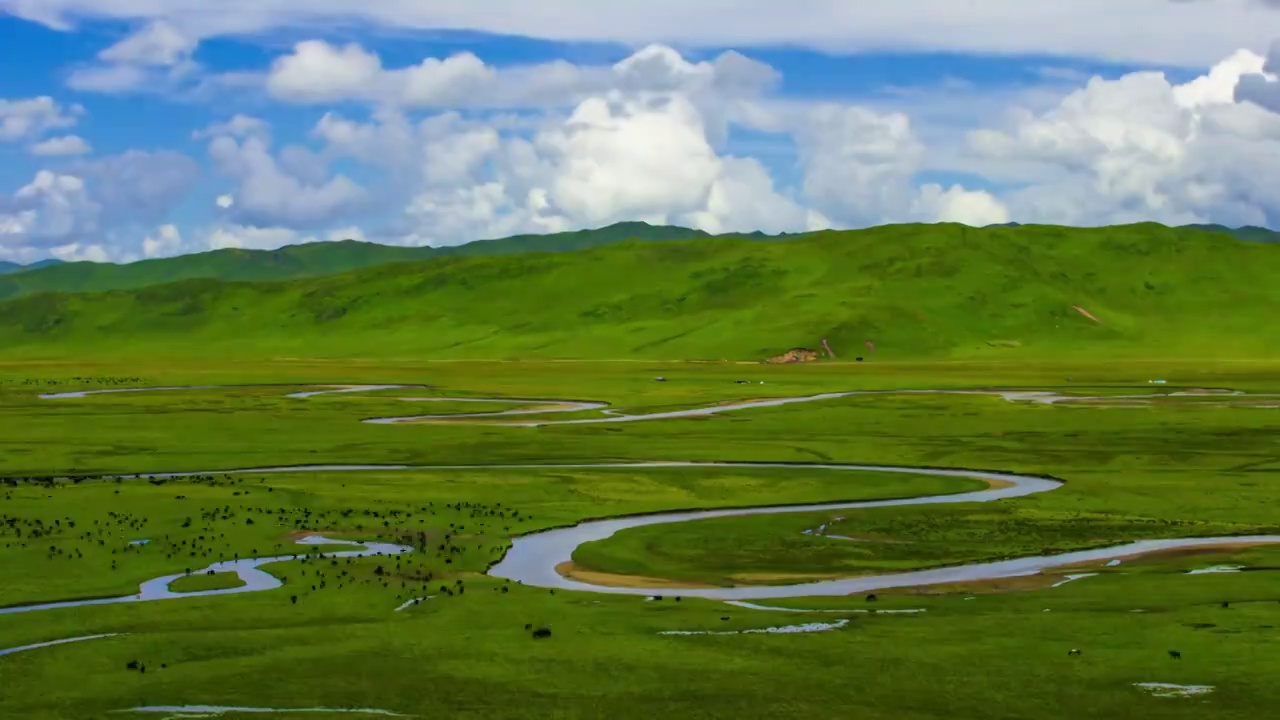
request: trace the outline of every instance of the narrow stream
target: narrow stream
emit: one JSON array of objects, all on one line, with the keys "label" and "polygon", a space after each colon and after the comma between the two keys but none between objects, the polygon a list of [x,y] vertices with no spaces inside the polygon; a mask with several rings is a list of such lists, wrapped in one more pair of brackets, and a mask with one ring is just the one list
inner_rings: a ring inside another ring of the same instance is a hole
[{"label": "narrow stream", "polygon": [[[298,555],[289,555],[221,561],[190,574],[194,576],[209,573],[231,572],[237,574],[244,584],[238,587],[188,592],[173,592],[168,588],[172,582],[188,575],[184,573],[171,574],[143,582],[137,594],[117,597],[74,600],[0,608],[0,615],[62,608],[225,595],[255,592],[280,588],[283,583],[276,577],[260,569],[261,565],[295,559]],[[358,542],[330,539],[316,534],[296,541],[299,545],[351,545],[361,547],[357,550],[312,554],[311,557],[332,558],[364,557],[374,555],[395,555],[410,552],[413,548],[394,544],[374,542]]]}]

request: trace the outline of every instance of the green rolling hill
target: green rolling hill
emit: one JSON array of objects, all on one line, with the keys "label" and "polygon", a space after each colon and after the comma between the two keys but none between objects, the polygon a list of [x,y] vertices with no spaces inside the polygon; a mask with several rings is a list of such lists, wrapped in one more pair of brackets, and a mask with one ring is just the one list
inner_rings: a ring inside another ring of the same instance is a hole
[{"label": "green rolling hill", "polygon": [[270,251],[229,249],[123,264],[83,262],[58,263],[43,267],[0,264],[0,300],[51,291],[84,292],[139,288],[157,284],[197,278],[250,281],[283,280],[326,275],[392,263],[418,261],[439,257],[495,255],[537,251],[567,251],[589,248],[630,239],[655,241],[707,237],[705,232],[678,227],[632,222],[597,229],[542,235],[523,235],[438,248],[389,246],[351,240],[293,245]]},{"label": "green rolling hill", "polygon": [[975,229],[943,223],[806,234],[781,243],[717,237],[679,242],[621,242],[581,251],[435,259],[378,266],[335,275],[273,282],[236,282],[196,279],[136,289],[89,294],[46,293],[0,302],[0,355],[13,358],[166,356],[408,358],[756,359],[797,346],[816,347],[824,336],[841,359],[864,353],[864,341],[875,342],[877,359],[1002,358],[1009,359],[1272,358],[1280,345],[1280,244],[1244,242],[1226,235],[1147,224],[1091,229],[1032,226]]},{"label": "green rolling hill", "polygon": [[[322,276],[398,262],[416,262],[434,258],[500,255],[530,252],[563,252],[587,249],[629,240],[662,241],[712,237],[704,231],[675,226],[650,225],[643,222],[624,222],[600,228],[543,235],[521,235],[444,247],[399,247],[350,240],[293,245],[274,250],[225,249],[125,264],[45,260],[26,265],[0,261],[0,300],[53,291],[88,292],[136,288],[188,279],[212,279],[238,281],[270,281]],[[1280,242],[1280,233],[1257,227],[1230,228],[1219,225],[1192,225],[1185,228],[1224,233],[1253,242]],[[772,236],[755,232],[720,236],[756,240],[789,239],[797,235]],[[992,228],[1016,228],[1022,225],[1010,223]]]}]

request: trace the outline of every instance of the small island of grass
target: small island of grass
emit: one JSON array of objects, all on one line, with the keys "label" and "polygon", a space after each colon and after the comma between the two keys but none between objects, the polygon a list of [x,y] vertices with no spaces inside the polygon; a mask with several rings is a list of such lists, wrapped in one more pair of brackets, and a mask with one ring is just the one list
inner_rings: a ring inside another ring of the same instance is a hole
[{"label": "small island of grass", "polygon": [[186,576],[174,580],[169,586],[169,591],[181,593],[227,589],[239,587],[246,583],[236,574],[231,572],[221,572],[213,574],[199,573]]}]

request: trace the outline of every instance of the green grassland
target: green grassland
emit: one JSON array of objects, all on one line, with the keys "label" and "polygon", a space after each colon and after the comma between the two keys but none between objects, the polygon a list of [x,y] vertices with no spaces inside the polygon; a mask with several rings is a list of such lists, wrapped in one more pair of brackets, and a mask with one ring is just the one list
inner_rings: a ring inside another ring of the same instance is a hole
[{"label": "green grassland", "polygon": [[[839,578],[1027,556],[1048,555],[1144,539],[1280,533],[1280,517],[1260,517],[1254,523],[1200,520],[1194,509],[1177,518],[1152,513],[1082,512],[1058,503],[1044,510],[1029,501],[1018,505],[894,508],[738,518],[723,518],[682,526],[654,526],[623,531],[609,540],[585,544],[574,556],[575,563],[585,569],[731,586],[760,575],[777,583],[792,582],[796,574]],[[825,523],[828,537],[802,534]]]},{"label": "green grassland", "polygon": [[[424,718],[852,717],[903,720],[1033,720],[1068,717],[1257,720],[1279,708],[1280,547],[1248,547],[1162,554],[1055,571],[1048,578],[887,592],[873,605],[861,597],[785,599],[768,605],[828,612],[781,613],[700,601],[525,588],[484,574],[519,535],[590,519],[656,511],[907,497],[974,490],[971,479],[810,468],[473,468],[266,473],[236,469],[329,464],[481,465],[680,461],[864,464],[997,470],[1061,478],[1063,488],[1010,501],[738,517],[632,529],[577,549],[580,569],[717,585],[890,572],[1106,546],[1134,539],[1280,533],[1280,408],[1247,407],[1245,398],[1171,397],[1132,407],[1014,402],[990,395],[882,394],[651,422],[507,427],[477,421],[372,426],[361,418],[493,411],[519,407],[501,397],[600,401],[623,413],[648,413],[752,399],[857,390],[1007,388],[1107,397],[1206,388],[1280,393],[1280,245],[1149,224],[1108,228],[901,226],[790,237],[782,243],[725,238],[665,242],[561,240],[599,246],[579,252],[527,253],[529,241],[502,257],[434,257],[321,276],[341,265],[317,261],[299,278],[241,283],[207,277],[87,294],[39,292],[0,302],[0,479],[0,607],[133,594],[142,580],[191,571],[174,589],[213,589],[231,578],[198,572],[220,559],[298,555],[263,567],[284,583],[272,591],[0,614],[0,649],[103,632],[119,636],[0,655],[0,717],[42,720],[154,717],[113,712],[141,705],[383,708]],[[296,544],[303,532],[413,545],[411,554],[323,560],[310,553],[347,547]],[[793,366],[759,365],[761,356],[827,339],[840,359]],[[842,628],[812,634],[662,635],[663,630],[730,631],[839,620]],[[239,386],[41,400],[39,393],[186,385]],[[1144,681],[1214,686],[1209,696],[1159,699],[1133,685]],[[289,399],[291,392],[349,383],[413,385],[394,390]],[[108,473],[199,471],[199,477],[105,480]],[[1186,575],[1211,565],[1246,565],[1245,572]],[[1068,571],[1099,574],[1051,588]],[[601,416],[585,411],[545,416],[546,421]],[[526,626],[552,628],[552,638],[533,640]],[[923,609],[915,615],[849,611]]]},{"label": "green grassland", "polygon": [[[598,247],[628,240],[657,241],[696,239],[710,237],[705,231],[673,226],[656,226],[641,222],[623,222],[600,228],[543,235],[522,235],[437,247],[398,247],[351,240],[302,244],[273,250],[223,249],[175,257],[119,264],[46,260],[26,265],[0,261],[0,275],[23,274],[0,282],[0,299],[50,292],[93,292],[136,288],[198,278],[238,281],[284,280],[320,276],[398,262],[422,261],[434,258],[509,255],[531,252],[564,252]],[[1182,228],[1222,234],[1253,242],[1275,242],[1280,234],[1261,227],[1230,228],[1219,225],[1189,225]],[[756,233],[725,235],[757,240],[788,239],[789,235],[773,236]]]},{"label": "green grassland", "polygon": [[[0,656],[0,716],[38,719],[130,717],[109,711],[147,704],[211,704],[268,707],[379,707],[429,718],[778,717],[824,716],[847,706],[865,718],[1054,718],[1089,713],[1102,717],[1257,719],[1280,702],[1274,646],[1280,624],[1279,548],[1241,549],[1130,560],[1059,588],[885,594],[875,609],[926,609],[914,615],[772,613],[689,599],[680,602],[521,587],[481,574],[517,534],[602,516],[675,509],[907,496],[973,489],[970,481],[924,476],[764,468],[552,469],[235,474],[158,482],[89,480],[0,487],[1,605],[133,593],[139,581],[224,559],[316,550],[292,544],[290,532],[309,529],[335,538],[422,542],[426,548],[397,558],[286,561],[266,566],[286,586],[260,593],[0,615],[0,648],[108,631],[121,636]],[[1051,475],[1067,482],[1057,491],[997,504],[893,508],[716,520],[628,531],[580,550],[580,562],[603,570],[716,583],[736,574],[861,574],[1104,545],[1134,538],[1276,532],[1277,410],[1207,407],[1194,398],[1125,409],[1021,404],[986,396],[884,395],[656,422],[523,428],[465,425],[370,426],[361,417],[472,409],[480,403],[404,403],[399,396],[563,398],[606,401],[621,411],[647,412],[751,398],[873,388],[1022,387],[1102,395],[1213,387],[1280,392],[1280,367],[1249,361],[837,363],[794,366],[637,362],[433,362],[326,360],[190,362],[68,359],[0,364],[0,475],[230,469],[266,465],[338,463],[476,464],[664,460],[835,462],[981,468]],[[740,630],[846,618],[850,624],[832,632],[791,635],[663,636],[665,630]],[[39,392],[186,384],[247,384],[253,387],[39,400]],[[310,383],[417,383],[427,388],[288,399]],[[1214,693],[1198,698],[1152,698],[1137,681],[1214,685]],[[862,597],[782,600],[769,605],[819,609],[867,609]],[[854,543],[799,534],[839,515],[827,532],[894,542]],[[1189,576],[1183,571],[1220,564],[1246,564],[1257,571]],[[553,638],[532,641],[524,625],[552,627]],[[402,602],[434,595],[397,613]]]},{"label": "green grassland", "polygon": [[[190,359],[210,356],[259,360],[299,357],[357,360],[409,359],[722,359],[751,361],[794,346],[816,346],[824,336],[842,360],[869,354],[864,341],[876,343],[876,360],[972,360],[1253,359],[1266,358],[1280,340],[1280,283],[1280,244],[1247,242],[1221,234],[1144,224],[1092,229],[1033,226],[975,229],[957,225],[897,225],[858,231],[812,233],[776,243],[727,238],[664,242],[622,242],[579,252],[439,258],[419,263],[398,263],[317,278],[253,283],[201,279],[97,294],[37,294],[0,303],[0,355],[15,359],[57,359],[75,356]],[[1100,320],[1096,324],[1072,308],[1079,305]]]},{"label": "green grassland", "polygon": [[[442,470],[423,473],[396,471],[358,473],[245,475],[161,481],[85,482],[51,489],[23,485],[3,491],[3,516],[21,519],[0,550],[3,566],[29,570],[0,587],[0,606],[55,600],[130,594],[140,582],[163,574],[199,569],[220,559],[306,552],[306,548],[289,544],[283,536],[292,531],[312,530],[398,538],[425,525],[434,533],[453,524],[466,525],[470,510],[446,507],[462,501],[507,507],[520,515],[498,520],[480,520],[463,535],[484,546],[474,562],[455,561],[473,572],[483,571],[515,533],[536,531],[601,514],[601,508],[619,505],[634,513],[685,507],[707,507],[819,501],[835,498],[872,499],[973,490],[971,482],[926,476],[889,477],[872,473],[827,472],[779,481],[778,472],[738,467],[730,471],[705,469],[629,470]],[[128,546],[135,539],[150,539],[147,545]],[[39,529],[53,529],[52,534],[32,534]],[[387,515],[393,508],[404,515]]]}]

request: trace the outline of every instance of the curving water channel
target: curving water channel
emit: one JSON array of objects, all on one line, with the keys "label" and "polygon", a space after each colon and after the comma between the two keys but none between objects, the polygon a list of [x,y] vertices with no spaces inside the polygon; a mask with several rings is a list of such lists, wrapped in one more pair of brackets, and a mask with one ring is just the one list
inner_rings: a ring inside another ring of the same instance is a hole
[{"label": "curving water channel", "polygon": [[[172,582],[188,575],[184,573],[171,574],[143,582],[137,594],[125,596],[65,601],[0,608],[0,615],[63,608],[225,595],[276,589],[284,584],[277,578],[259,568],[266,564],[297,559],[298,554],[258,558],[248,558],[214,563],[190,574],[195,575],[226,572],[234,573],[245,583],[238,587],[186,592],[174,592],[168,588]],[[316,534],[294,541],[302,545],[347,545],[360,546],[358,550],[314,554],[310,557],[330,558],[364,557],[374,555],[395,555],[410,552],[412,548],[396,544],[373,542],[360,542],[330,539]]]},{"label": "curving water channel", "polygon": [[194,705],[174,705],[172,706],[139,706],[116,712],[137,713],[161,713],[169,715],[165,720],[186,716],[193,717],[203,717],[220,716],[226,714],[281,714],[310,713],[321,714],[359,714],[396,717],[415,717],[379,708],[300,707],[294,708],[280,708],[240,706]]},{"label": "curving water channel", "polygon": [[[679,410],[629,415],[612,409],[604,402],[560,399],[449,397],[400,397],[395,399],[406,402],[450,402],[505,403],[524,405],[529,407],[468,413],[427,414],[366,418],[360,422],[371,424],[394,424],[459,420],[469,421],[527,415],[545,415],[600,410],[603,417],[580,418],[531,422],[502,422],[498,424],[515,427],[616,423],[710,416],[736,411],[824,401],[851,397],[924,394],[997,396],[1007,401],[1047,405],[1074,404],[1114,408],[1145,407],[1143,403],[1160,398],[1252,398],[1257,404],[1245,407],[1280,408],[1280,393],[1249,393],[1227,389],[1211,389],[1123,395],[1067,395],[1053,391],[985,389],[889,389],[827,392],[811,395],[757,399]],[[104,394],[170,391],[282,387],[278,385],[194,385],[145,388],[118,388],[41,394],[40,399],[72,399]],[[322,389],[287,393],[286,398],[303,399],[326,395],[406,389],[423,389],[431,386],[417,384],[317,385]]]},{"label": "curving water channel", "polygon": [[0,649],[0,656],[60,645],[119,636],[123,633],[103,633],[92,635],[82,636],[59,639],[3,649]]},{"label": "curving water channel", "polygon": [[[119,477],[168,478],[231,472],[275,473],[392,470],[727,467],[772,468],[782,470],[844,470],[902,473],[971,478],[987,482],[991,487],[979,491],[898,499],[671,512],[597,520],[512,538],[511,550],[488,573],[530,586],[615,594],[683,596],[735,601],[843,595],[912,586],[981,581],[1030,575],[1052,568],[1181,548],[1280,543],[1280,535],[1142,540],[1112,547],[900,573],[781,585],[716,588],[622,587],[600,585],[562,576],[557,567],[572,560],[573,551],[586,542],[603,540],[625,529],[722,517],[918,505],[997,501],[1055,490],[1063,484],[1050,478],[973,470],[815,463],[637,462],[625,463],[443,465],[315,465],[136,474]],[[529,408],[473,413],[372,418],[363,421],[380,424],[463,418],[485,418],[602,409],[606,417],[517,424],[524,426],[629,422],[713,415],[732,411],[860,396],[903,394],[995,395],[1011,402],[1054,404],[1077,402],[1120,402],[1175,396],[1239,396],[1245,394],[1227,389],[1123,396],[1069,396],[1050,391],[925,389],[853,391],[746,401],[700,408],[636,415],[604,410],[608,404],[579,401],[496,398],[399,398],[406,401],[510,402],[535,405]],[[137,596],[61,602],[0,609],[0,613],[262,591],[280,587],[280,580],[259,569],[264,564],[292,558],[281,556],[218,562],[199,572],[236,572],[245,583],[241,587],[186,593],[172,593],[167,586],[183,574],[167,576],[143,583]],[[323,389],[290,393],[288,397],[302,399],[326,394],[427,387],[419,385],[326,385]],[[110,389],[44,394],[43,399],[62,399],[109,393],[218,388],[214,386]],[[408,552],[408,547],[379,543],[358,543],[362,550],[328,553],[322,557],[351,557]],[[303,542],[330,543],[337,542],[314,536]]]}]

